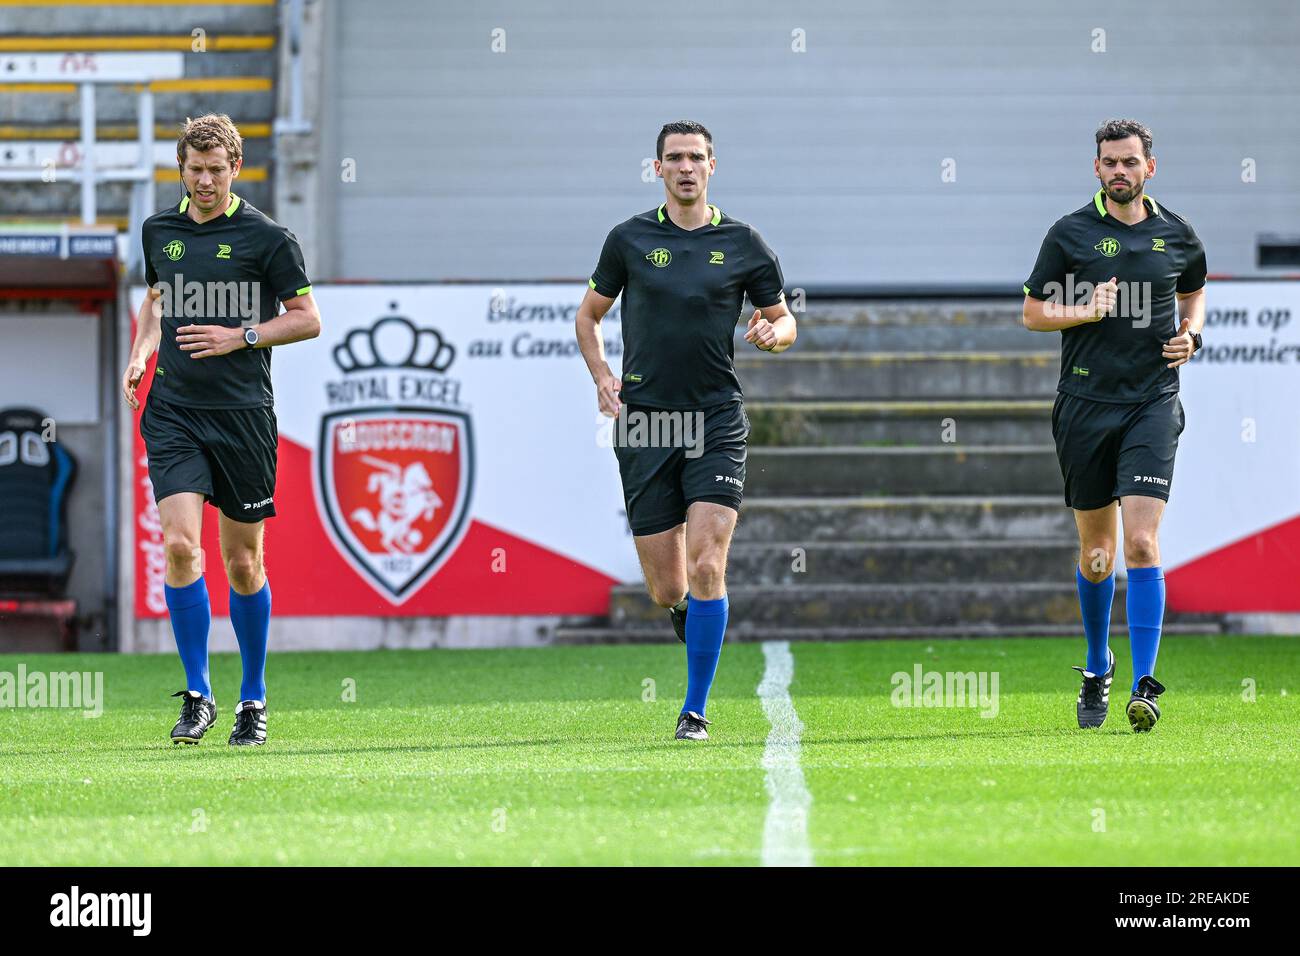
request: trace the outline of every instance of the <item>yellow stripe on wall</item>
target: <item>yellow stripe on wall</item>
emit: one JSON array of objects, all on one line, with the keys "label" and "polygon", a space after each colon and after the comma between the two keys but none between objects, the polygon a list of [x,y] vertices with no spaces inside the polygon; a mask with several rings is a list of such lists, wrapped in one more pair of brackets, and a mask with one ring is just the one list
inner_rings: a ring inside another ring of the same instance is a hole
[{"label": "yellow stripe on wall", "polygon": [[0,0],[0,7],[21,7],[36,8],[56,6],[182,6],[262,6],[273,5],[278,0],[38,0]]},{"label": "yellow stripe on wall", "polygon": [[[17,140],[21,141],[36,140],[75,141],[80,139],[80,126],[34,126],[0,125],[0,140]],[[133,140],[138,139],[138,129],[136,125],[107,124],[96,128],[96,141]],[[271,125],[267,123],[243,123],[235,122],[244,139],[270,137]],[[154,136],[159,140],[169,140],[179,138],[181,122],[173,124],[156,124]]]},{"label": "yellow stripe on wall", "polygon": [[[160,35],[0,36],[0,52],[160,51],[193,52],[194,38],[190,35]],[[274,35],[259,34],[255,35],[217,34],[206,37],[206,50],[219,52],[269,50],[274,49],[275,39]]]},{"label": "yellow stripe on wall", "polygon": [[[262,77],[203,77],[152,81],[147,85],[156,93],[205,92],[269,92],[272,88],[272,80]],[[79,87],[74,83],[0,83],[0,93],[76,93]],[[141,88],[141,84],[109,84],[137,91]]]},{"label": "yellow stripe on wall", "polygon": [[[240,171],[235,181],[236,186],[240,182],[265,182],[268,177],[268,169],[264,166],[243,166]],[[179,171],[173,167],[158,167],[155,171],[155,182],[174,182],[179,184],[180,180]]]}]

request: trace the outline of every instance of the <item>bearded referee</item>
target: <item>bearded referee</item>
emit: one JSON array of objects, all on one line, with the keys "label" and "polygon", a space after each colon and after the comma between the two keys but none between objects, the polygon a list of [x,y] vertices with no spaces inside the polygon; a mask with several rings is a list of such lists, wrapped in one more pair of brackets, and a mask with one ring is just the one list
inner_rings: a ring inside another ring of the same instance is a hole
[{"label": "bearded referee", "polygon": [[1132,690],[1126,713],[1134,732],[1150,731],[1161,715],[1157,699],[1165,689],[1154,676],[1165,606],[1165,590],[1157,532],[1171,488],[1178,440],[1184,425],[1178,370],[1200,348],[1205,312],[1206,256],[1202,245],[1188,222],[1144,193],[1157,168],[1149,129],[1134,120],[1110,120],[1096,130],[1095,174],[1102,185],[1091,201],[1057,221],[1048,232],[1024,292],[1023,321],[1029,330],[1061,332],[1061,373],[1051,421],[1068,504],[1074,511],[1082,551],[1075,577],[1088,651],[1076,708],[1079,727],[1100,727],[1106,717],[1116,661],[1107,644],[1114,585],[1113,565],[1117,536],[1117,502],[1123,514],[1123,545],[1128,574],[1126,606],[1132,661]]},{"label": "bearded referee", "polygon": [[[618,225],[608,234],[576,319],[577,340],[594,382],[601,413],[620,419],[614,442],[629,522],[651,599],[669,611],[675,631],[686,646],[688,683],[676,730],[676,739],[707,740],[706,706],[724,638],[729,609],[724,578],[728,552],[742,498],[749,426],[734,365],[734,334],[746,294],[757,310],[749,320],[745,340],[760,350],[780,353],[795,343],[796,324],[783,299],[784,282],[779,261],[754,228],[725,214],[707,202],[707,187],[717,165],[710,132],[697,122],[665,124],[657,137],[655,169],[665,186],[665,202]],[[620,294],[624,351],[621,379],[606,363],[599,323]],[[680,441],[658,443],[636,440],[639,424],[672,421]]]},{"label": "bearded referee", "polygon": [[230,614],[241,655],[243,674],[230,745],[260,745],[266,742],[265,666],[272,593],[263,568],[264,520],[273,516],[278,437],[270,375],[271,347],[315,338],[321,322],[296,237],[231,191],[242,164],[242,138],[228,116],[211,114],[187,121],[177,144],[177,159],[186,195],[178,204],[147,219],[142,228],[145,277],[150,290],[137,315],[137,331],[121,386],[129,408],[139,408],[135,392],[156,347],[160,353],[140,426],[167,553],[165,599],[186,679],[179,719],[170,733],[173,743],[198,744],[218,716],[208,669],[210,608],[200,536],[205,500],[218,507],[220,548],[228,582]]}]

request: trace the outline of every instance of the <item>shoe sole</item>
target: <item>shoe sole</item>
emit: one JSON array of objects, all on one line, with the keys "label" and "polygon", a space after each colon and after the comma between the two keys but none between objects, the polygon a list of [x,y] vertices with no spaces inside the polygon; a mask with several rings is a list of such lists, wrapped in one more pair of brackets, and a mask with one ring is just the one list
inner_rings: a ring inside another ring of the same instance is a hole
[{"label": "shoe sole", "polygon": [[1159,719],[1159,713],[1148,702],[1141,700],[1130,701],[1127,710],[1127,716],[1134,732],[1142,733],[1151,731]]},{"label": "shoe sole", "polygon": [[1106,720],[1106,716],[1104,716],[1095,723],[1086,723],[1081,719],[1078,720],[1079,729],[1096,729],[1102,726]]}]

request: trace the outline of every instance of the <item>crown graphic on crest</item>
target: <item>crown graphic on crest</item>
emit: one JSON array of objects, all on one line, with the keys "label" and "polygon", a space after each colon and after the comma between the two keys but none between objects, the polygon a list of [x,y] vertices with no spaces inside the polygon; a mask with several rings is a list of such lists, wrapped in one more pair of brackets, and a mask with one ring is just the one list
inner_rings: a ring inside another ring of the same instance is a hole
[{"label": "crown graphic on crest", "polygon": [[[455,359],[455,347],[444,341],[438,330],[431,328],[419,328],[403,315],[388,315],[377,320],[368,328],[353,329],[332,351],[333,358],[340,369],[346,373],[388,368],[408,369],[443,373]],[[396,309],[396,302],[389,307]]]}]

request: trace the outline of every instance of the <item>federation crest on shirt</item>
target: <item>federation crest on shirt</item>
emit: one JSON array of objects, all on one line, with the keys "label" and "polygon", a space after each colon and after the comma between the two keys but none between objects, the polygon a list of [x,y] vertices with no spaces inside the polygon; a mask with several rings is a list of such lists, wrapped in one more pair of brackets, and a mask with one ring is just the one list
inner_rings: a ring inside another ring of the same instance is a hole
[{"label": "federation crest on shirt", "polygon": [[454,552],[467,528],[474,462],[471,419],[459,403],[459,382],[444,375],[456,353],[434,328],[419,328],[407,317],[392,315],[379,318],[371,327],[354,329],[333,349],[333,357],[344,377],[325,385],[330,409],[322,418],[314,471],[317,505],[335,547],[362,578],[393,604],[402,604],[433,577]]}]

